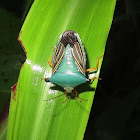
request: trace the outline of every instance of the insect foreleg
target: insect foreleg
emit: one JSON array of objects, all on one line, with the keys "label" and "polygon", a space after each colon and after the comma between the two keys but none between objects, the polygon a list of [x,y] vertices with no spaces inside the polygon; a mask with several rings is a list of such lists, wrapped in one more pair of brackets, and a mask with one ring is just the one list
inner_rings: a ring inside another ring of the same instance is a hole
[{"label": "insect foreleg", "polygon": [[[79,101],[82,102],[81,100],[87,101],[88,100],[82,99],[82,98],[78,97],[78,92],[76,90],[73,90],[75,92],[75,94],[72,93],[72,91],[71,91],[71,94],[77,98]],[[81,99],[81,100],[80,99]]]},{"label": "insect foreleg", "polygon": [[64,92],[64,93],[66,97],[66,100],[62,102],[65,103],[69,98],[67,94],[67,91]]}]

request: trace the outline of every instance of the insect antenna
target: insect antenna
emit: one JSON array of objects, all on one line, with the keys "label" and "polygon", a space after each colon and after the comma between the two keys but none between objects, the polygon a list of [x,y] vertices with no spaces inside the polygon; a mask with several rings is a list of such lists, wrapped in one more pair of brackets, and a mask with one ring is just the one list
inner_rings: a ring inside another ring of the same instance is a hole
[{"label": "insect antenna", "polygon": [[47,101],[60,97],[66,94],[62,94],[62,95],[57,96],[47,100],[43,100],[43,101]]}]

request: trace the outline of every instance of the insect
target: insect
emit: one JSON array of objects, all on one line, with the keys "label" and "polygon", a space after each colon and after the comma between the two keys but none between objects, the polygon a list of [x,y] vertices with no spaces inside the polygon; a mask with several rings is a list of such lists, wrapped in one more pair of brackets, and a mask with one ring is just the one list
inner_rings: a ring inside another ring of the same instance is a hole
[{"label": "insect", "polygon": [[80,38],[78,34],[71,30],[68,30],[61,34],[57,44],[56,44],[53,55],[49,61],[49,65],[52,66],[52,76],[49,78],[43,78],[41,79],[45,79],[46,82],[50,82],[60,86],[65,89],[64,94],[63,94],[59,96],[46,100],[47,101],[61,96],[64,95],[66,96],[66,100],[62,102],[65,103],[69,98],[67,94],[67,93],[71,93],[74,96],[81,102],[82,98],[78,97],[78,93],[74,88],[79,85],[90,81],[96,79],[102,79],[100,78],[94,77],[90,79],[86,78],[85,72],[93,71],[97,70],[99,59],[104,56],[102,56],[97,58],[96,67],[94,68],[86,69],[86,54],[84,49],[84,45],[82,43]]}]

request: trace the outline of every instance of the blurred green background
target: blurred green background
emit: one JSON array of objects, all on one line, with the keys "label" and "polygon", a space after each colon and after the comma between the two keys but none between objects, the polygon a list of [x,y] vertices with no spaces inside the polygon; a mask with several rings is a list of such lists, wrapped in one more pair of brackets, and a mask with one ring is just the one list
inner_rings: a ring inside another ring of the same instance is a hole
[{"label": "blurred green background", "polygon": [[[116,6],[114,18],[107,42],[106,49],[100,76],[103,80],[98,82],[98,86],[96,92],[92,109],[85,136],[84,140],[92,140],[90,139],[99,140],[136,140],[140,139],[140,81],[138,76],[140,73],[140,54],[139,56],[140,48],[140,1],[134,0],[118,0]],[[2,125],[5,120],[7,121],[8,114],[9,100],[10,96],[11,88],[16,82],[22,65],[25,59],[25,54],[17,39],[19,32],[33,0],[29,0],[28,2],[24,0],[1,0],[0,3],[0,127],[7,127]]]}]

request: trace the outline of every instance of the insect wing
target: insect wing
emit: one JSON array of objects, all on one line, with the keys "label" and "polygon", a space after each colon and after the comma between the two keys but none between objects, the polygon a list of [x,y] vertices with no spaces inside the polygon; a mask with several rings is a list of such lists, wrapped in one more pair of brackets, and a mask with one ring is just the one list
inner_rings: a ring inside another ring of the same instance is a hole
[{"label": "insect wing", "polygon": [[52,74],[54,74],[58,68],[61,62],[64,55],[65,49],[64,45],[62,44],[64,43],[59,42],[59,43],[55,50],[53,57],[52,70]]},{"label": "insect wing", "polygon": [[80,44],[78,43],[80,42],[76,42],[73,46],[73,47],[72,51],[73,49],[72,53],[73,51],[73,56],[76,63],[80,72],[84,75],[85,75],[86,60],[84,52]]}]

